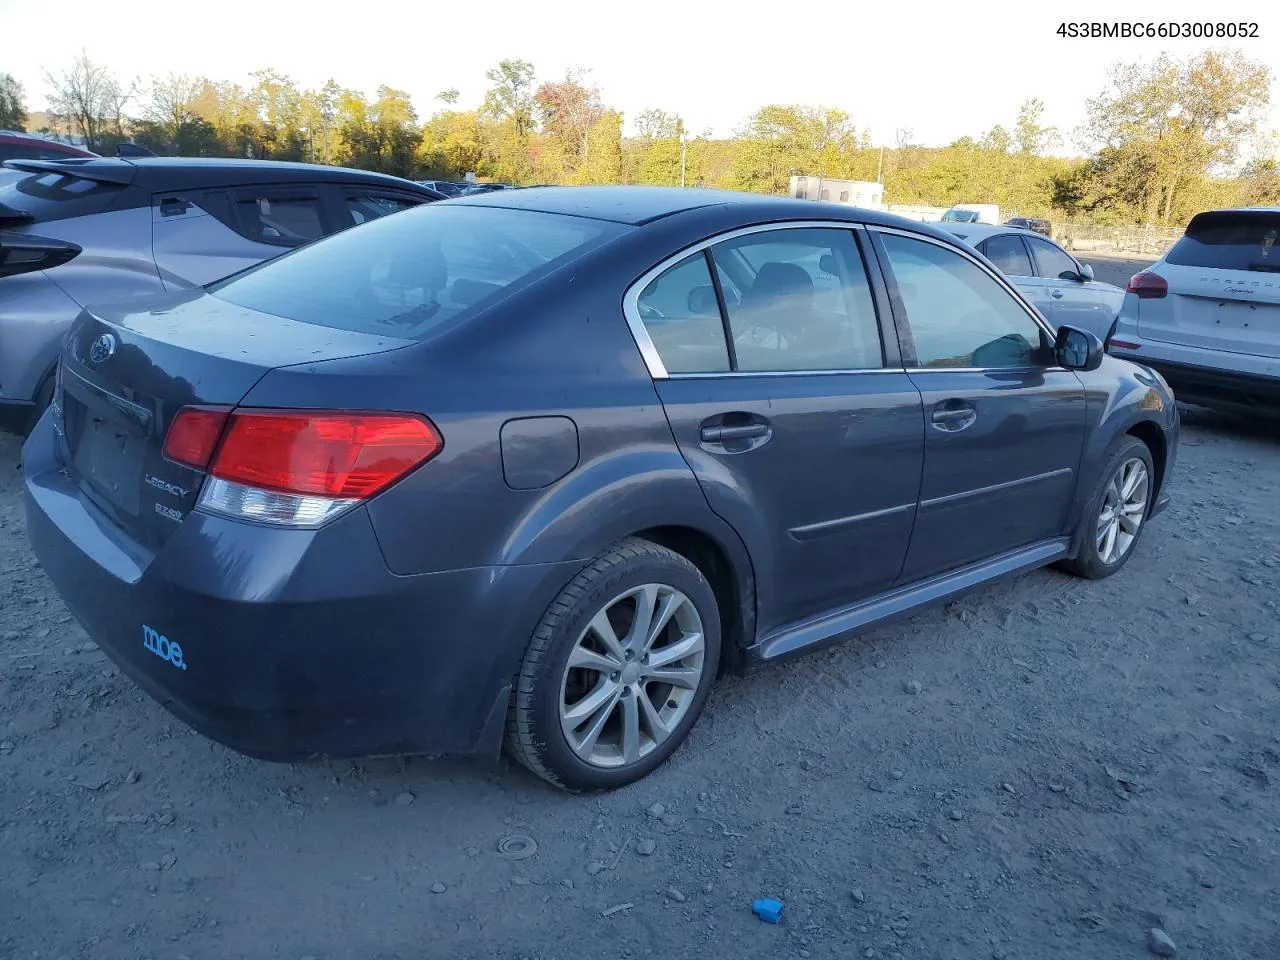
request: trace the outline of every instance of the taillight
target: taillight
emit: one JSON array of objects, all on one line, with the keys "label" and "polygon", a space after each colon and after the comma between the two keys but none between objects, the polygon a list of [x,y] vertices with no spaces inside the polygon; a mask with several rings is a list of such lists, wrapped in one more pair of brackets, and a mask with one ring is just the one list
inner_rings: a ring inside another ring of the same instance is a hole
[{"label": "taillight", "polygon": [[166,458],[201,471],[207,469],[230,412],[231,407],[192,406],[182,408],[175,417],[166,436],[163,451]]},{"label": "taillight", "polygon": [[1139,299],[1157,299],[1166,297],[1168,292],[1168,285],[1166,280],[1157,274],[1149,272],[1141,272],[1132,276],[1127,287],[1126,292],[1135,294]]},{"label": "taillight", "polygon": [[185,408],[175,420],[170,437],[189,410],[192,417],[183,429],[191,455],[190,466],[204,453],[210,476],[201,490],[200,506],[209,511],[240,518],[297,526],[315,526],[382,491],[438,454],[444,443],[432,424],[421,416],[408,414],[239,409],[223,414],[224,421],[211,441],[207,440],[214,428],[211,408]]}]

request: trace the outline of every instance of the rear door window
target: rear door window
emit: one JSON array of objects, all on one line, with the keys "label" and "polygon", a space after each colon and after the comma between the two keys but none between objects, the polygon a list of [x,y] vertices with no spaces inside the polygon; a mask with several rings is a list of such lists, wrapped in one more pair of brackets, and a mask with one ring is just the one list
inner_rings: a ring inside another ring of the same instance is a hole
[{"label": "rear door window", "polygon": [[1177,241],[1166,256],[1166,261],[1173,265],[1218,269],[1271,272],[1280,272],[1280,212],[1224,211],[1201,214],[1193,218],[1184,236]]},{"label": "rear door window", "polygon": [[982,251],[995,265],[1001,272],[1008,276],[1030,277],[1035,275],[1026,249],[1020,236],[1009,234],[990,237],[983,243]]},{"label": "rear door window", "polygon": [[241,188],[232,192],[233,213],[237,231],[252,241],[276,246],[295,247],[320,238],[327,233],[320,196],[316,188],[295,186],[281,187]]},{"label": "rear door window", "polygon": [[882,367],[883,357],[878,324],[868,279],[851,230],[816,229],[788,229],[757,233],[719,243],[712,247],[713,257],[726,273],[739,276],[740,300],[725,303],[738,370],[746,372],[787,372],[872,369]]},{"label": "rear door window", "polygon": [[459,322],[510,288],[531,282],[591,247],[633,228],[610,222],[520,210],[427,203],[399,215],[377,218],[357,230],[344,231],[209,286],[210,294],[250,309],[327,327],[409,338],[423,338],[448,322]]}]

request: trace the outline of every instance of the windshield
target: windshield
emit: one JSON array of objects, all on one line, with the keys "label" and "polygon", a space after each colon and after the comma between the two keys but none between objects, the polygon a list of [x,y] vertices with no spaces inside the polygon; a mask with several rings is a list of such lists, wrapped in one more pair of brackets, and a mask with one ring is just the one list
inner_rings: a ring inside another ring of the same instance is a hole
[{"label": "windshield", "polygon": [[951,209],[947,211],[943,216],[943,221],[969,223],[976,222],[978,218],[977,212],[972,211]]},{"label": "windshield", "polygon": [[530,282],[585,250],[631,228],[615,223],[520,210],[430,204],[370,221],[213,284],[205,289],[216,297],[253,310],[328,327],[416,339],[465,314],[476,312],[511,286]]}]

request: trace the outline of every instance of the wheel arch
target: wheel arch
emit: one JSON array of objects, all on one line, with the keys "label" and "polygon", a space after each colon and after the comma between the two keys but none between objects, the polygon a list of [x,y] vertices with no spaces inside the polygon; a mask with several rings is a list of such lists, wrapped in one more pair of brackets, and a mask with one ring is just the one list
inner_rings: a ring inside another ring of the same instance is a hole
[{"label": "wheel arch", "polygon": [[632,536],[652,542],[678,553],[696,566],[708,581],[716,597],[720,615],[722,634],[721,652],[723,669],[741,672],[746,664],[745,650],[755,637],[755,602],[754,573],[748,557],[743,550],[742,560],[736,562],[722,544],[706,531],[687,525],[662,525],[636,531]]}]

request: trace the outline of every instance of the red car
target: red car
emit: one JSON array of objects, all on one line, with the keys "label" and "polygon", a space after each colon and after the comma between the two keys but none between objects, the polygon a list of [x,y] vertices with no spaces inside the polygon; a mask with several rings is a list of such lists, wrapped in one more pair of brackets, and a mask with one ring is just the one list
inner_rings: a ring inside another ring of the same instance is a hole
[{"label": "red car", "polygon": [[0,163],[12,159],[35,159],[48,160],[90,158],[98,155],[82,148],[48,139],[35,135],[14,131],[0,131]]}]

